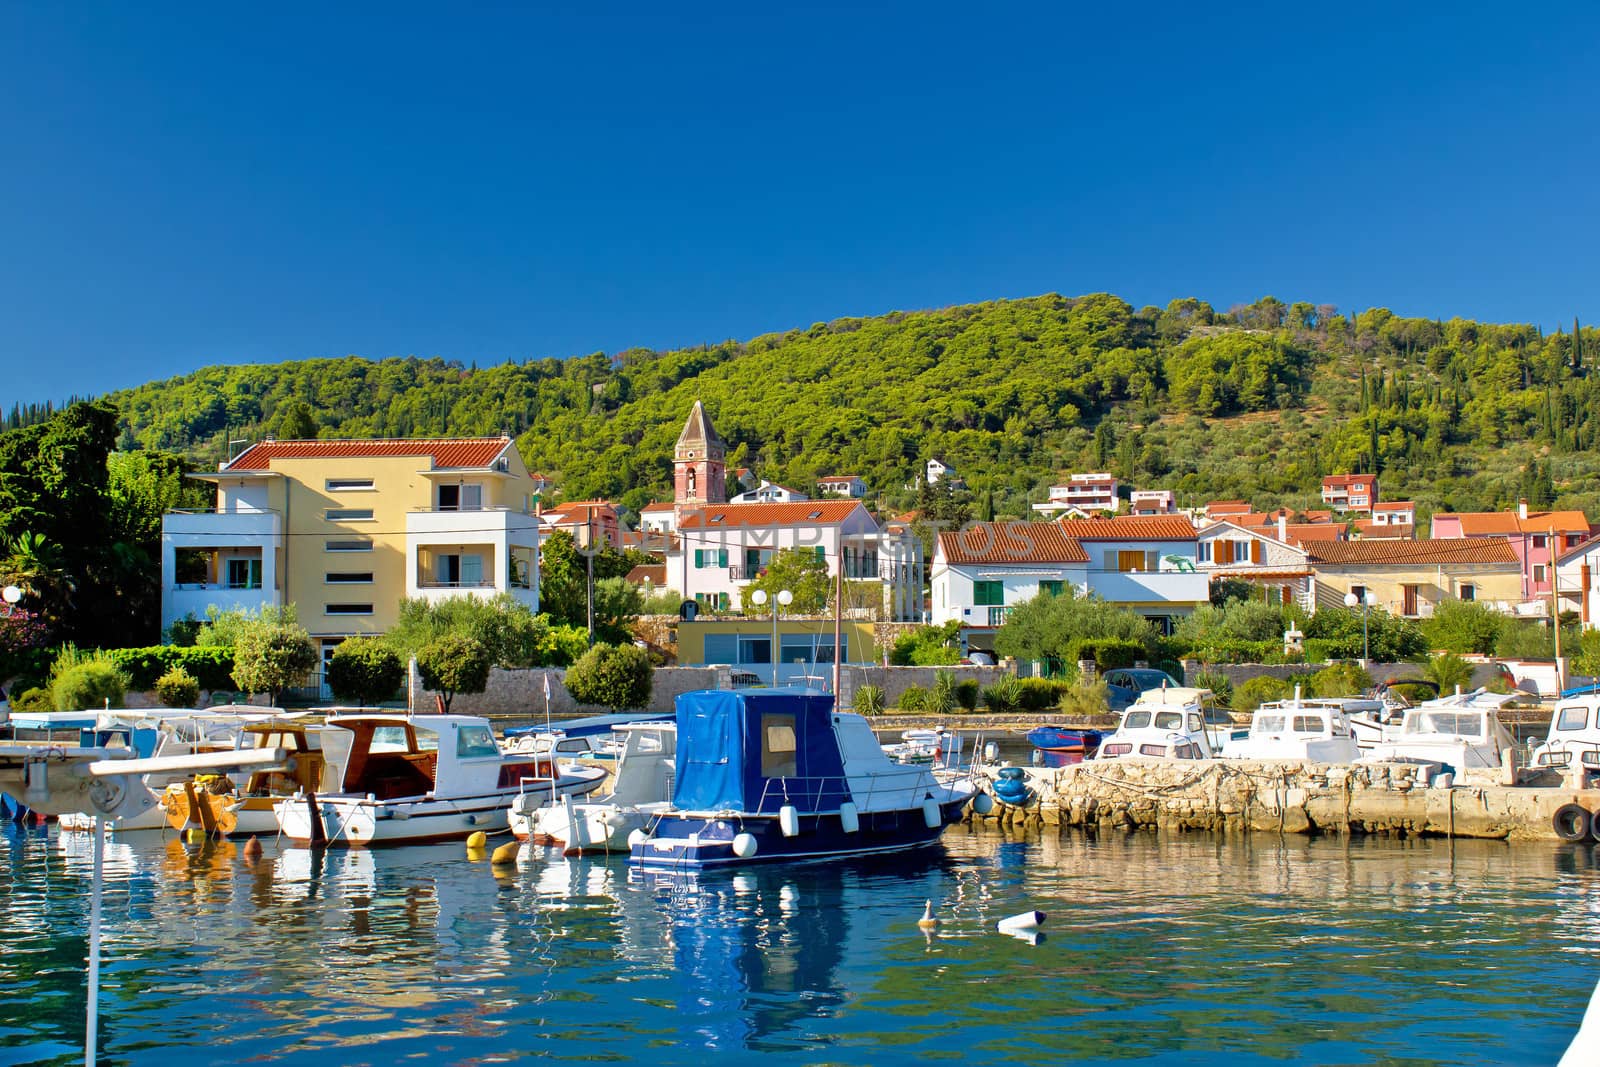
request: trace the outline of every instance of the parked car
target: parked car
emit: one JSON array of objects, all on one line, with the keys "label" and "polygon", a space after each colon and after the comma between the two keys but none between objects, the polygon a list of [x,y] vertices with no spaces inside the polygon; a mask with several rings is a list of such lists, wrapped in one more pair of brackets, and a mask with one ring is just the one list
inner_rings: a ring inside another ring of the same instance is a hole
[{"label": "parked car", "polygon": [[1182,684],[1164,671],[1148,668],[1123,668],[1106,671],[1102,676],[1107,686],[1110,711],[1118,713],[1124,711],[1135,701],[1140,693],[1165,686],[1175,688]]},{"label": "parked car", "polygon": [[733,689],[765,686],[766,682],[762,677],[750,671],[735,669],[730,671],[730,684]]}]

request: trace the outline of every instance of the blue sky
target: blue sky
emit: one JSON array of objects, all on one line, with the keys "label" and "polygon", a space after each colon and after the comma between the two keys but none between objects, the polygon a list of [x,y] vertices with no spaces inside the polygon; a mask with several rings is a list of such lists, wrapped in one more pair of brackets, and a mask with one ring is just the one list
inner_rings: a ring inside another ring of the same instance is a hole
[{"label": "blue sky", "polygon": [[1600,88],[1592,63],[1600,10],[1590,5],[1084,6],[813,5],[772,14],[763,5],[598,7],[583,14],[521,6],[50,5],[10,2],[0,18],[0,404],[110,390],[215,364],[345,355],[425,355],[484,362],[742,338],[832,318],[1046,293],[1115,292],[1137,305],[1196,295],[1221,308],[1265,295],[1420,315],[1561,324],[1600,321],[1592,255],[1600,240],[1600,142],[1592,135]]}]

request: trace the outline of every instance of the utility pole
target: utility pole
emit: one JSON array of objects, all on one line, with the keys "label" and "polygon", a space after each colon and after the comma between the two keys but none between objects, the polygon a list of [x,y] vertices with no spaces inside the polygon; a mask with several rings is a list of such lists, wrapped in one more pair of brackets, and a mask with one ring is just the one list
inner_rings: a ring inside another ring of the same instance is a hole
[{"label": "utility pole", "polygon": [[591,505],[588,510],[586,525],[587,537],[586,555],[587,569],[587,613],[588,647],[593,647],[595,643],[594,597],[594,509]]},{"label": "utility pole", "polygon": [[1549,561],[1548,565],[1551,585],[1551,611],[1554,645],[1554,653],[1557,678],[1557,697],[1565,686],[1565,673],[1563,665],[1559,611],[1558,574],[1555,527],[1552,523],[1549,534],[1548,543]]},{"label": "utility pole", "polygon": [[840,694],[842,651],[842,622],[844,579],[843,529],[840,529],[840,549],[837,559],[837,569],[835,602],[832,692],[837,703]]}]

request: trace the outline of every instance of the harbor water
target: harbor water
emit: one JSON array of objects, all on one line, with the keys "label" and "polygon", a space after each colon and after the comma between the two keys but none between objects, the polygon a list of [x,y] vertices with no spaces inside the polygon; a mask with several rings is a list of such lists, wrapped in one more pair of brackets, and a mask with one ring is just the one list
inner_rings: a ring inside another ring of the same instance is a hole
[{"label": "harbor water", "polygon": [[[1600,873],[1593,845],[1516,846],[1482,841],[1062,834],[1015,836],[955,827],[923,858],[767,867],[691,880],[630,880],[624,860],[568,859],[534,848],[507,870],[467,861],[459,845],[316,852],[271,845],[253,862],[236,843],[183,844],[170,834],[138,833],[107,843],[100,1062],[150,1064],[230,1062],[475,1063],[528,1059],[694,1063],[760,1054],[767,1063],[1007,1062],[1305,1064],[1554,1064],[1575,1029],[1600,970]],[[91,848],[88,835],[12,829],[0,843],[0,1063],[81,1063]],[[997,920],[1033,908],[1048,913],[1041,940],[998,934]],[[927,899],[943,922],[931,935],[917,928]]]}]

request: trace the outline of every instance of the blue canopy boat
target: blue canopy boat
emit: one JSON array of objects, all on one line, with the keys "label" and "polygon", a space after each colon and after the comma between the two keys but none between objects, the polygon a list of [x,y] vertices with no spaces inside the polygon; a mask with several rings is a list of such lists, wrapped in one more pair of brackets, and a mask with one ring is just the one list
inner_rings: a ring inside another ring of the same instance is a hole
[{"label": "blue canopy boat", "polygon": [[878,854],[917,848],[936,843],[945,826],[957,821],[974,792],[973,783],[936,775],[930,766],[897,763],[886,755],[866,719],[854,713],[835,712],[833,696],[804,688],[696,691],[676,698],[678,730],[672,806],[630,837],[630,864],[650,869],[691,870],[761,862]]}]

